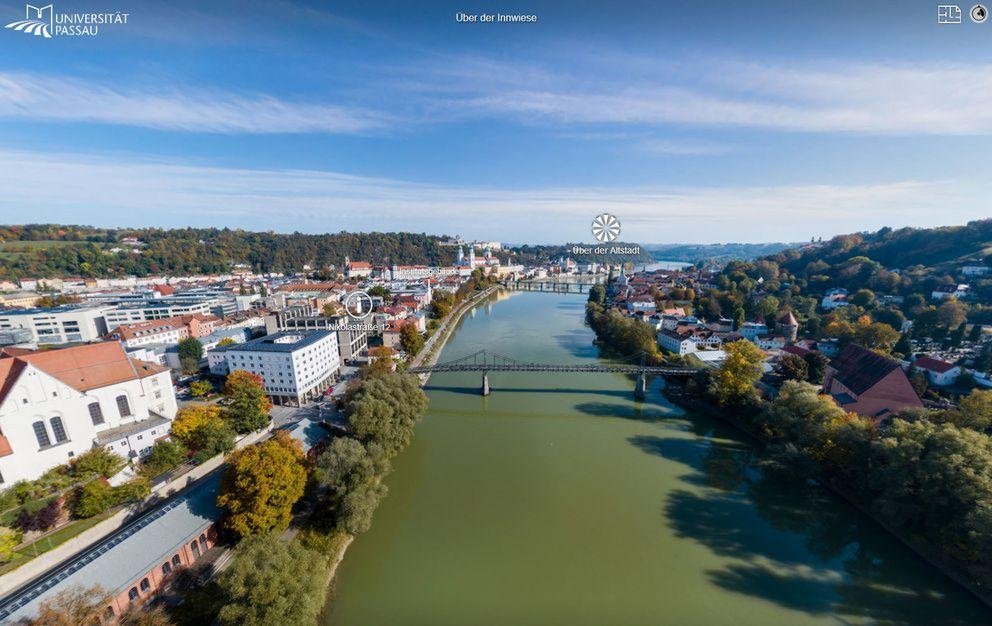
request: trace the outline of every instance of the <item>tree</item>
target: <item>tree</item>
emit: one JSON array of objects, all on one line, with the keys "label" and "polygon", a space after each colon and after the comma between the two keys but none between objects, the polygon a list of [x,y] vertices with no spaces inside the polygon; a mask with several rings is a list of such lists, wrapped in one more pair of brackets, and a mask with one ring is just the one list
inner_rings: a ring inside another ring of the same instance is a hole
[{"label": "tree", "polygon": [[977,323],[973,324],[969,332],[968,339],[973,343],[979,342],[983,334],[982,324]]},{"label": "tree", "polygon": [[171,425],[172,436],[191,447],[191,442],[194,432],[211,421],[222,422],[221,408],[214,404],[191,404],[179,410]]},{"label": "tree", "polygon": [[781,359],[779,366],[780,373],[788,380],[801,381],[806,381],[808,377],[808,366],[806,360],[801,356],[794,354],[786,354]]},{"label": "tree", "polygon": [[947,300],[937,308],[937,317],[940,323],[949,329],[954,329],[964,323],[966,319],[967,307],[958,300],[952,298]]},{"label": "tree", "polygon": [[389,463],[384,452],[378,444],[372,443],[367,449],[360,441],[347,437],[338,437],[333,440],[327,450],[318,457],[315,470],[315,480],[324,490],[327,507],[337,526],[354,535],[366,531],[370,526],[373,512],[386,491],[386,487],[378,482],[378,478],[388,472]]},{"label": "tree", "polygon": [[400,332],[400,342],[401,346],[406,353],[412,356],[417,355],[423,347],[424,340],[417,327],[416,322],[411,321],[402,325]]},{"label": "tree", "polygon": [[114,506],[115,500],[112,487],[102,479],[95,479],[78,489],[73,513],[78,518],[88,518],[102,513]]},{"label": "tree", "polygon": [[223,393],[229,401],[223,412],[224,417],[237,433],[246,433],[258,430],[266,426],[270,419],[268,413],[272,406],[265,392],[261,376],[242,370],[236,370],[228,376],[224,386]]},{"label": "tree", "polygon": [[153,478],[176,467],[188,459],[189,452],[186,446],[176,438],[169,440],[161,440],[156,442],[147,456],[141,461],[141,473],[147,477]]},{"label": "tree", "polygon": [[36,616],[31,623],[34,626],[98,626],[105,623],[105,612],[108,601],[107,595],[101,587],[97,586],[86,588],[75,585],[59,592],[41,603]]},{"label": "tree", "polygon": [[71,469],[80,477],[101,476],[109,478],[115,475],[123,469],[127,463],[122,457],[102,447],[95,447],[81,454],[70,462]]},{"label": "tree", "polygon": [[382,285],[375,285],[366,292],[371,296],[376,297],[388,298],[390,295],[389,289]]},{"label": "tree", "polygon": [[710,391],[719,404],[724,406],[746,404],[754,401],[757,393],[755,386],[762,374],[762,364],[765,358],[765,354],[751,342],[744,340],[739,340],[725,345],[726,358],[723,364],[713,373]]},{"label": "tree", "polygon": [[21,533],[13,529],[5,527],[0,527],[0,563],[7,563],[13,556],[14,550],[21,540]]},{"label": "tree", "polygon": [[218,342],[218,347],[227,347],[233,345],[237,343],[232,337],[225,337]]},{"label": "tree", "polygon": [[190,392],[194,397],[201,398],[210,394],[213,390],[213,386],[210,382],[203,380],[200,380],[190,383]]},{"label": "tree", "polygon": [[733,330],[739,332],[741,328],[742,328],[746,321],[746,317],[744,308],[740,306],[736,306],[734,310],[733,315],[733,319],[734,323]]},{"label": "tree", "polygon": [[391,349],[384,346],[380,346],[371,350],[371,361],[367,372],[370,377],[381,376],[390,374],[394,371],[395,367]]},{"label": "tree", "polygon": [[778,311],[780,304],[779,299],[771,295],[767,295],[758,304],[757,311],[766,318],[770,318]]},{"label": "tree", "polygon": [[893,354],[900,355],[904,357],[909,357],[912,353],[913,349],[909,333],[903,333],[892,349]]},{"label": "tree", "polygon": [[875,304],[876,298],[875,293],[868,289],[858,289],[851,297],[850,302],[855,305],[868,308]]},{"label": "tree", "polygon": [[393,456],[409,443],[414,426],[427,409],[427,399],[414,375],[391,373],[372,377],[363,381],[347,405],[345,411],[350,426],[361,441],[367,445],[379,444],[389,457]]},{"label": "tree", "polygon": [[179,359],[183,372],[187,374],[193,374],[199,370],[199,364],[203,356],[203,346],[199,339],[193,337],[189,337],[179,342],[178,347],[178,353]]},{"label": "tree", "polygon": [[328,561],[318,552],[306,549],[297,541],[286,542],[271,534],[243,540],[238,546],[232,564],[219,579],[219,586],[227,603],[219,612],[218,619],[221,624],[236,626],[266,626],[284,624],[313,624],[324,605],[327,588],[326,584]]},{"label": "tree", "polygon": [[289,525],[292,507],[303,494],[307,475],[301,445],[284,431],[278,431],[271,439],[249,446],[232,454],[222,480],[221,488],[217,503],[226,513],[224,525],[243,538],[285,529]]},{"label": "tree", "polygon": [[945,420],[959,427],[988,432],[992,426],[992,391],[975,389],[961,399],[957,408],[951,409],[945,412]]},{"label": "tree", "polygon": [[819,351],[812,351],[804,355],[804,359],[807,365],[807,380],[811,383],[818,385],[822,384],[826,369],[829,363],[829,359]]},{"label": "tree", "polygon": [[593,302],[601,306],[605,306],[606,302],[606,291],[604,286],[600,284],[596,284],[589,289],[588,301]]}]

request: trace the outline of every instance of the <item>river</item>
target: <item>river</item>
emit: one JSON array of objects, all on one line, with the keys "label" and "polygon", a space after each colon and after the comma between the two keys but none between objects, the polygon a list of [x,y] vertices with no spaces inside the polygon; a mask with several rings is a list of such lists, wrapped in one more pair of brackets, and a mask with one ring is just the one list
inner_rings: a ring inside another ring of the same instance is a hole
[{"label": "river", "polygon": [[[491,373],[492,396],[479,396],[479,374],[435,374],[426,386],[432,404],[411,445],[397,459],[387,480],[389,494],[377,511],[372,529],[353,543],[344,560],[324,623],[336,626],[462,625],[819,624],[989,624],[990,611],[851,507],[810,485],[758,468],[759,452],[745,437],[720,421],[684,413],[661,397],[659,380],[654,381],[644,404],[633,401],[633,382],[621,375]],[[468,314],[440,357],[444,361],[485,348],[519,359],[549,362],[591,362],[598,358],[591,331],[583,325],[583,296],[517,292]]]}]

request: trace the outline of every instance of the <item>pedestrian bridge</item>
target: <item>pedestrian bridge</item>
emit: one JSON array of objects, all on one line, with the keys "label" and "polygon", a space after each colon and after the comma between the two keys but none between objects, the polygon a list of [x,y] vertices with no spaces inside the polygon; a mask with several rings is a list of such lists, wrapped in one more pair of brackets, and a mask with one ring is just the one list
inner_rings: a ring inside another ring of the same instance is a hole
[{"label": "pedestrian bridge", "polygon": [[[489,372],[539,372],[562,373],[617,373],[634,374],[638,376],[635,388],[635,398],[644,399],[646,389],[646,378],[648,374],[668,376],[692,376],[701,369],[681,366],[643,365],[644,353],[611,362],[590,364],[580,363],[569,364],[541,363],[524,361],[485,350],[481,350],[472,354],[452,360],[427,366],[419,366],[408,369],[408,373],[421,374],[444,372],[482,372],[481,395],[489,395],[491,391],[488,376]],[[630,362],[637,360],[640,364]]]}]

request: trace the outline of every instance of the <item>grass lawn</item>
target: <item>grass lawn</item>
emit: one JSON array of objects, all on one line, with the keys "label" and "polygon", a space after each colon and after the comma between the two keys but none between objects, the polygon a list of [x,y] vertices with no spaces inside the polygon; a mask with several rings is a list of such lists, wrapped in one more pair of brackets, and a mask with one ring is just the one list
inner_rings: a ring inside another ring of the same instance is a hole
[{"label": "grass lawn", "polygon": [[0,575],[10,572],[39,555],[44,553],[73,538],[116,513],[119,509],[115,508],[94,517],[75,521],[49,535],[24,546],[15,551],[10,561],[0,566]]}]

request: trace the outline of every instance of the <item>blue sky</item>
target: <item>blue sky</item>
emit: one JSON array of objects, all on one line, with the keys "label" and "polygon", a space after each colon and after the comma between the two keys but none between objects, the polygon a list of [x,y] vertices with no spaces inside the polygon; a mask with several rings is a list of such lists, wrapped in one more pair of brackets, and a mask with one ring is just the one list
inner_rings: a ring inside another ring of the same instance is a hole
[{"label": "blue sky", "polygon": [[[936,25],[936,2],[314,2],[78,2],[55,2],[55,12],[127,11],[127,25],[102,26],[98,37],[38,37],[0,29],[0,222],[51,221],[113,226],[224,226],[276,231],[407,230],[518,242],[588,241],[590,219],[604,210],[620,217],[624,239],[647,242],[793,241],[886,226],[955,224],[992,215],[990,184],[992,106],[992,24]],[[458,13],[536,13],[537,24],[456,23]],[[0,1],[0,24],[24,18],[24,5]]]}]

